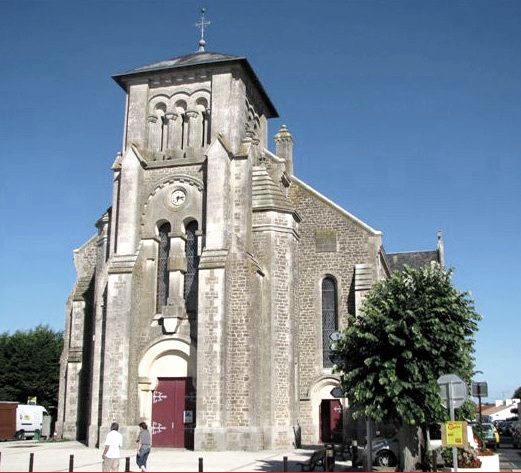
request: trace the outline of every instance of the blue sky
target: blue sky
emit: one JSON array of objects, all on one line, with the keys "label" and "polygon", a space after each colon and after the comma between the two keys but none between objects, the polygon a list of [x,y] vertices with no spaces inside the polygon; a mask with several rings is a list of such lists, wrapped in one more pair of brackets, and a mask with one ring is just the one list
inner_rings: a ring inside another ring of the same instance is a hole
[{"label": "blue sky", "polygon": [[521,1],[488,1],[208,0],[203,4],[190,0],[0,0],[0,256],[0,330],[12,332],[42,323],[62,330],[65,318],[65,302],[75,280],[72,252],[95,233],[94,223],[111,204],[111,165],[121,146],[125,94],[110,76],[136,67],[196,51],[199,37],[195,24],[204,5],[211,24],[206,31],[207,50],[247,57],[281,116],[270,123],[270,139],[286,123],[295,140],[295,175],[371,226],[382,231],[387,252],[435,249],[437,230],[443,231],[447,267],[455,268],[454,286],[471,293],[483,318],[476,342],[477,380],[488,382],[490,399],[508,398],[520,384],[521,296],[519,270],[521,266],[521,63]]}]

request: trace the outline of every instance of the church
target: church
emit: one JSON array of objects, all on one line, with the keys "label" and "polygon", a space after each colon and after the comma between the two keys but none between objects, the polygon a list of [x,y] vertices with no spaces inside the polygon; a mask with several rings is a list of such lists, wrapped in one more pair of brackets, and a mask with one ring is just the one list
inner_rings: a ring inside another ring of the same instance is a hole
[{"label": "church", "polygon": [[118,422],[127,446],[133,445],[141,420],[151,427],[154,447],[177,447],[205,451],[282,449],[297,445],[339,440],[346,431],[348,400],[332,396],[339,383],[329,356],[331,334],[345,327],[348,314],[359,314],[362,299],[373,284],[404,264],[419,266],[430,261],[443,262],[443,243],[440,234],[435,250],[393,254],[384,252],[382,233],[357,218],[294,175],[294,142],[289,128],[283,125],[275,134],[271,152],[268,122],[279,115],[247,58],[205,51],[203,38],[197,52],[142,67],[112,77],[125,93],[123,148],[113,161],[112,203],[96,223],[97,233],[73,252],[77,278],[66,305],[65,343],[61,361],[57,430],[60,437],[81,440],[91,446],[101,446],[112,422]]}]

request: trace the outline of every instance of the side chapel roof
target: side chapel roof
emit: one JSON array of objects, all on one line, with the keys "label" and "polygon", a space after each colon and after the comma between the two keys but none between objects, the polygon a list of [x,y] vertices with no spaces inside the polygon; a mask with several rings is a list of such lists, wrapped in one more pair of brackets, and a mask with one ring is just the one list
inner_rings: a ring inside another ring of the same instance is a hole
[{"label": "side chapel roof", "polygon": [[415,268],[420,268],[432,262],[436,262],[443,266],[444,266],[444,248],[442,232],[438,231],[438,241],[436,250],[424,251],[398,252],[392,253],[385,253],[385,257],[391,272],[395,271],[399,271],[403,269],[405,265]]},{"label": "side chapel roof", "polygon": [[437,249],[432,251],[418,251],[395,253],[386,253],[386,256],[391,272],[395,271],[399,271],[403,269],[405,265],[415,268],[420,268],[434,261],[439,263],[439,255]]}]

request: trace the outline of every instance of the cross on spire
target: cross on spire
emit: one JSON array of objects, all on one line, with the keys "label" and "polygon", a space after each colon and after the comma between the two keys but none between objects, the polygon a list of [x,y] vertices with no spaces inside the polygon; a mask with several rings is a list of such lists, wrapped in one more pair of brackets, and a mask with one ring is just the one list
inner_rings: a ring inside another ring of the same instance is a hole
[{"label": "cross on spire", "polygon": [[201,16],[200,21],[195,24],[196,27],[200,29],[201,33],[201,37],[199,41],[199,52],[204,52],[205,50],[205,46],[206,42],[204,39],[204,33],[205,27],[206,27],[211,24],[211,22],[206,20],[205,16],[205,12],[206,12],[205,8],[201,8]]}]

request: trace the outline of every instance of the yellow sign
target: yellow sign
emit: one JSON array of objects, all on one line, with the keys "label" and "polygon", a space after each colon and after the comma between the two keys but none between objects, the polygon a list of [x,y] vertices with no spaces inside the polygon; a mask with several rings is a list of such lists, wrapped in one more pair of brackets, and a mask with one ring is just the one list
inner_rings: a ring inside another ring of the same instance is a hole
[{"label": "yellow sign", "polygon": [[449,447],[460,447],[468,445],[467,428],[467,423],[458,421],[450,421],[443,424],[442,433],[442,445]]}]

